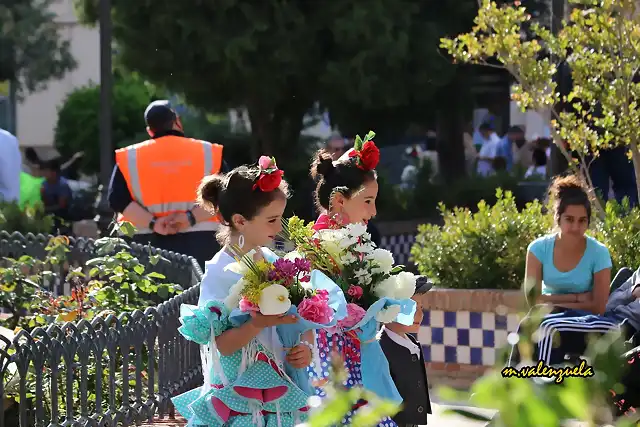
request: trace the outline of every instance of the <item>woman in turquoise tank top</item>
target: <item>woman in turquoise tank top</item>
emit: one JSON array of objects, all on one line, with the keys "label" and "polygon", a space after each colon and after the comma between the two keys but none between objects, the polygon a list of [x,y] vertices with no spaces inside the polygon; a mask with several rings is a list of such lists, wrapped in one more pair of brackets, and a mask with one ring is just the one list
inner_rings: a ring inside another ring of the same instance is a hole
[{"label": "woman in turquoise tank top", "polygon": [[548,303],[558,307],[583,310],[596,314],[603,314],[608,299],[612,264],[609,250],[601,243],[589,236],[585,235],[590,223],[592,207],[586,188],[576,176],[555,178],[550,190],[550,194],[554,203],[554,217],[558,231],[541,237],[533,241],[528,247],[525,278],[535,284],[539,296],[538,303]]},{"label": "woman in turquoise tank top", "polygon": [[[587,188],[577,176],[557,177],[552,184],[550,192],[554,208],[553,212],[557,231],[534,240],[527,249],[525,275],[527,283],[536,287],[537,304],[551,304],[554,310],[543,319],[538,329],[539,340],[535,344],[535,353],[544,364],[562,364],[566,354],[582,354],[586,348],[587,333],[605,333],[619,327],[616,321],[603,316],[609,293],[612,263],[609,251],[602,243],[585,234],[590,224],[592,209]],[[512,366],[519,363],[518,346],[514,344],[508,365]]]}]

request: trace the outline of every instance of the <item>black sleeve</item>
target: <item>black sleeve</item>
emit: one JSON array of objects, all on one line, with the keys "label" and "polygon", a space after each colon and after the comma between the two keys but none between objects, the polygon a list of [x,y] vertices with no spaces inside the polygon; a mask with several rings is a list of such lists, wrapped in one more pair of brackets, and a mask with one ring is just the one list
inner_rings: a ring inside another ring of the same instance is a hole
[{"label": "black sleeve", "polygon": [[133,200],[124,177],[118,166],[116,165],[113,171],[108,191],[108,199],[109,205],[114,212],[122,213]]}]

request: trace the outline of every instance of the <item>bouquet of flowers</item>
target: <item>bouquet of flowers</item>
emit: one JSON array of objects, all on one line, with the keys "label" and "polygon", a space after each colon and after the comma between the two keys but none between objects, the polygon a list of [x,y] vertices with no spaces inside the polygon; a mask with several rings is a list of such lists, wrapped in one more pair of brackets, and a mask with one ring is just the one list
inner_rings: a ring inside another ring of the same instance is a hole
[{"label": "bouquet of flowers", "polygon": [[[270,260],[264,259],[255,261],[251,252],[227,268],[242,275],[241,279],[234,285],[225,301],[225,305],[232,311],[230,320],[236,326],[244,323],[250,319],[250,311],[259,312],[264,315],[294,315],[298,317],[298,323],[277,326],[278,334],[285,348],[292,348],[300,343],[301,335],[308,331],[334,327],[339,320],[346,316],[346,302],[342,289],[320,271],[311,269],[311,263],[302,257],[290,256],[283,258],[274,257]],[[286,364],[285,371],[301,389],[309,394],[313,394],[306,369],[295,369]]]},{"label": "bouquet of flowers", "polygon": [[396,321],[406,325],[412,325],[415,311],[415,302],[410,298],[415,294],[417,276],[405,271],[403,266],[394,266],[393,255],[389,251],[376,247],[363,224],[349,224],[341,228],[331,228],[314,231],[312,223],[306,224],[296,216],[288,220],[285,228],[296,247],[296,251],[310,261],[313,268],[323,271],[341,287],[347,299],[347,316],[338,322],[337,326],[341,332],[355,334],[360,343],[363,383],[365,387],[382,397],[396,401],[402,401],[389,375],[380,375],[380,370],[388,369],[388,363],[376,338],[379,325]]}]

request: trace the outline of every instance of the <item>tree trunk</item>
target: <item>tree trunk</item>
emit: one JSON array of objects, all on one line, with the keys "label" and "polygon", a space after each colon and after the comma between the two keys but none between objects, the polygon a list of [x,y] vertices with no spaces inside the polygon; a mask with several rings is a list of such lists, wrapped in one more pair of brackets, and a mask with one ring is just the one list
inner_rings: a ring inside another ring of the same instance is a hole
[{"label": "tree trunk", "polygon": [[632,159],[634,170],[636,184],[636,188],[638,196],[638,202],[640,205],[640,153],[638,150],[638,146],[637,142],[632,142],[631,145]]},{"label": "tree trunk", "polygon": [[463,141],[464,121],[462,113],[463,109],[460,100],[461,100],[460,91],[461,85],[457,78],[450,83],[443,89],[442,95],[437,98],[447,100],[440,104],[437,119],[437,149],[439,161],[439,172],[444,182],[449,183],[458,180],[466,175],[464,145]]},{"label": "tree trunk", "polygon": [[254,141],[252,148],[252,157],[256,159],[262,155],[275,156],[278,163],[282,168],[295,160],[298,153],[298,143],[303,126],[303,119],[306,112],[311,106],[311,102],[289,102],[263,109],[258,103],[252,103],[247,107]]}]

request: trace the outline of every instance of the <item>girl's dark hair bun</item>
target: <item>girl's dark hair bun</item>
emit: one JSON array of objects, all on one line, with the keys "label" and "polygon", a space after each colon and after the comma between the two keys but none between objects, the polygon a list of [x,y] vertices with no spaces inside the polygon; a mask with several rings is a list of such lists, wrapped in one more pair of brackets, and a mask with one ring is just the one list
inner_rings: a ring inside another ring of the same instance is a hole
[{"label": "girl's dark hair bun", "polygon": [[558,177],[553,180],[549,192],[551,197],[557,200],[569,197],[573,198],[577,195],[583,195],[590,199],[590,194],[589,189],[583,179],[575,175],[567,175],[569,176]]},{"label": "girl's dark hair bun", "polygon": [[220,204],[221,195],[225,188],[226,184],[226,176],[223,174],[214,174],[206,177],[202,180],[197,191],[198,198],[197,203],[212,214],[216,213]]},{"label": "girl's dark hair bun", "polygon": [[323,149],[317,152],[315,156],[311,165],[310,171],[310,175],[314,180],[321,176],[326,177],[330,175],[334,170],[335,168],[331,154],[327,150]]}]

